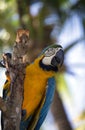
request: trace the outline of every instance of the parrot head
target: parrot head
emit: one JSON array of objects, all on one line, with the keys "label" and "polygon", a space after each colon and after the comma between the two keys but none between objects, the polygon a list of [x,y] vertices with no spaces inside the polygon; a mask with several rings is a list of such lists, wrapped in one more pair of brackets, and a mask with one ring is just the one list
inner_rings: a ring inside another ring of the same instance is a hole
[{"label": "parrot head", "polygon": [[40,65],[43,69],[50,70],[51,70],[51,69],[55,71],[56,70],[60,67],[62,66],[64,59],[64,52],[62,46],[58,45],[52,45],[48,47],[44,50],[46,51],[43,51],[43,57],[40,61]]},{"label": "parrot head", "polygon": [[[54,44],[52,45],[51,45],[44,49],[44,51],[40,54],[44,56],[43,57],[40,61],[40,63],[39,63],[41,68],[48,70],[52,70],[51,69],[55,71],[56,69],[57,71],[58,67],[61,67],[63,63],[64,59],[64,52],[62,47],[63,46]],[[11,53],[4,53],[3,55],[3,59],[4,60],[0,61],[0,67],[4,67],[5,68],[6,67],[5,62],[5,56],[11,59],[12,56]]]},{"label": "parrot head", "polygon": [[6,68],[5,58],[7,57],[7,58],[11,59],[12,55],[11,53],[4,53],[3,56],[3,60],[0,61],[0,67]]}]

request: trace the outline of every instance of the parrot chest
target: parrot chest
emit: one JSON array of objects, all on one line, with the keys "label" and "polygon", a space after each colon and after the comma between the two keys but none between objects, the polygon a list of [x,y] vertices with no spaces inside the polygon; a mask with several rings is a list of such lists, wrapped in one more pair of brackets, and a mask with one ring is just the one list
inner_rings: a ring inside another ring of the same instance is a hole
[{"label": "parrot chest", "polygon": [[29,116],[35,111],[39,104],[46,89],[47,81],[47,80],[44,76],[43,74],[43,77],[39,74],[30,73],[30,70],[25,77],[24,86],[24,99],[22,107],[22,109],[25,109],[27,114],[27,118]]}]

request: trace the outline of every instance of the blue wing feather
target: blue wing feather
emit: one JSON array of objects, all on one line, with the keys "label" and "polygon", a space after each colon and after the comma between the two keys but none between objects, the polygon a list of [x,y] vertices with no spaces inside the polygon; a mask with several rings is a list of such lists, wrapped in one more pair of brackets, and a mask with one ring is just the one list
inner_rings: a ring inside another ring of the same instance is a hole
[{"label": "blue wing feather", "polygon": [[54,96],[55,87],[56,85],[54,77],[53,77],[49,79],[48,82],[48,86],[46,94],[46,100],[42,109],[41,110],[39,119],[35,128],[35,130],[39,130],[42,124],[45,119],[48,112]]}]

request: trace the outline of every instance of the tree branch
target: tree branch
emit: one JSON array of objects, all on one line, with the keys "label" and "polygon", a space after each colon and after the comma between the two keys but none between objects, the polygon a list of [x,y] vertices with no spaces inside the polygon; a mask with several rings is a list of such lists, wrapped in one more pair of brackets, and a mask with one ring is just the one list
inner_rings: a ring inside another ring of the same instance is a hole
[{"label": "tree branch", "polygon": [[5,101],[0,97],[0,110],[4,112],[6,112],[7,109]]}]

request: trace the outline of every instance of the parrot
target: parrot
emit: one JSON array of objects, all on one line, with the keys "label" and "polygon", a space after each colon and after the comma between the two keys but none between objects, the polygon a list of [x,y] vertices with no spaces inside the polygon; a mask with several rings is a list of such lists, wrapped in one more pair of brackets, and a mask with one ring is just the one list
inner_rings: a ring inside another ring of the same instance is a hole
[{"label": "parrot", "polygon": [[[26,72],[24,82],[24,99],[22,105],[22,117],[20,125],[20,130],[39,130],[41,126],[45,119],[51,105],[53,98],[56,84],[55,79],[54,77],[56,73],[57,73],[59,69],[62,65],[64,60],[64,53],[63,49],[61,45],[54,44],[50,46],[49,46],[42,51],[42,52],[34,61],[34,62],[29,65],[27,65],[26,70]],[[10,85],[11,81],[10,76],[8,70],[6,72],[6,78],[7,78],[3,88],[3,99],[5,99],[5,101],[10,94]],[[3,60],[3,64],[1,61],[0,65],[1,67],[1,63],[4,68],[5,66],[5,64]],[[4,54],[10,57],[11,60],[11,58],[10,53],[9,53]],[[3,125],[3,119],[2,121],[2,127]],[[1,129],[3,130],[3,128]]]}]

